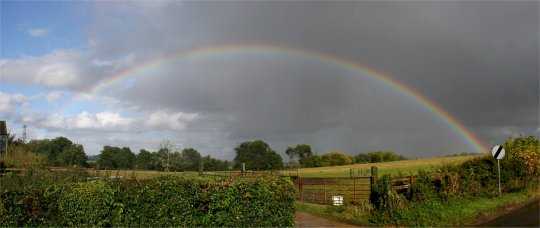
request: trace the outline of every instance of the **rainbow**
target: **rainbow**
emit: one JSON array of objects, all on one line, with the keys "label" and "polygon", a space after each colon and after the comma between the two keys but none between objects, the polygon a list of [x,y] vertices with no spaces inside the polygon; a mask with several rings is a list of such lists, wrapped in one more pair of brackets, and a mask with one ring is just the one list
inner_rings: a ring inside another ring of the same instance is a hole
[{"label": "rainbow", "polygon": [[200,59],[223,55],[246,54],[278,54],[302,58],[329,64],[345,68],[367,78],[375,81],[399,94],[409,98],[419,104],[430,113],[439,119],[456,133],[472,148],[477,152],[487,152],[488,150],[483,142],[454,117],[441,107],[429,99],[407,85],[369,67],[338,56],[311,50],[283,46],[266,44],[232,44],[226,45],[210,46],[183,51],[146,62],[137,66],[116,73],[88,88],[87,92],[94,94],[98,93],[116,84],[131,78],[141,77],[141,72],[148,70],[173,61],[184,61]]}]

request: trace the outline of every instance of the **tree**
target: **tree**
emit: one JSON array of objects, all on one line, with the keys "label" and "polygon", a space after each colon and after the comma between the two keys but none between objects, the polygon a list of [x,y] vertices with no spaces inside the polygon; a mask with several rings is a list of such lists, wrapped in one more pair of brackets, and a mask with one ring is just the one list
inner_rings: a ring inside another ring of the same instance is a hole
[{"label": "tree", "polygon": [[238,169],[242,167],[242,163],[245,163],[246,169],[255,170],[264,170],[279,169],[283,167],[283,162],[281,156],[272,149],[264,142],[260,140],[244,142],[235,148],[236,154],[234,167]]},{"label": "tree", "polygon": [[186,170],[195,171],[199,170],[200,162],[201,161],[201,157],[200,153],[196,150],[192,148],[186,148],[182,150],[181,156],[184,162]]},{"label": "tree", "polygon": [[68,166],[77,165],[82,167],[86,167],[87,165],[87,160],[88,158],[84,151],[84,149],[82,145],[78,144],[72,144],[66,148],[61,152],[58,155],[57,163],[63,166]]},{"label": "tree", "polygon": [[355,163],[362,164],[367,163],[371,163],[371,159],[369,155],[365,154],[359,154],[354,157],[354,158]]},{"label": "tree", "polygon": [[135,154],[131,151],[129,147],[125,147],[121,148],[109,146],[104,146],[104,148],[101,152],[99,157],[100,157],[98,162],[102,168],[111,168],[115,169],[120,168],[132,168],[135,161]]},{"label": "tree", "polygon": [[304,159],[303,166],[304,167],[321,167],[323,166],[322,161],[320,156],[316,155],[312,155]]},{"label": "tree", "polygon": [[58,137],[54,139],[33,140],[28,143],[25,147],[31,152],[41,154],[45,156],[48,163],[54,165],[61,166],[72,165],[76,164],[85,166],[86,164],[87,157],[82,146],[83,145],[75,144],[66,137]]},{"label": "tree", "polygon": [[333,152],[322,155],[321,158],[323,166],[332,166],[347,165],[352,164],[353,159],[352,158],[352,157],[348,155],[341,152]]},{"label": "tree", "polygon": [[103,150],[101,151],[100,152],[98,163],[101,167],[102,168],[117,168],[117,166],[115,158],[115,152],[120,148],[108,146],[104,146]]},{"label": "tree", "polygon": [[298,157],[299,159],[298,161],[300,165],[304,165],[306,161],[306,159],[312,155],[313,155],[312,151],[310,146],[306,144],[299,144],[294,147],[288,147],[285,153],[289,156],[291,163],[295,157]]},{"label": "tree", "polygon": [[117,168],[126,168],[130,169],[133,168],[136,156],[131,150],[129,147],[122,147],[117,153],[115,157],[116,158]]},{"label": "tree", "polygon": [[164,169],[164,171],[168,172],[169,171],[180,170],[185,167],[183,167],[183,163],[181,154],[177,153],[176,150],[177,146],[169,141],[164,141],[160,144],[160,148],[158,152],[157,151],[157,156],[161,165]]},{"label": "tree", "polygon": [[205,171],[220,171],[227,170],[229,169],[228,165],[228,161],[224,160],[224,161],[214,158],[213,158],[209,155],[208,155],[203,158],[204,168]]},{"label": "tree", "polygon": [[157,166],[156,168],[158,162],[155,156],[153,156],[151,152],[147,151],[148,150],[141,149],[139,153],[136,155],[135,164],[135,168],[149,170],[153,170],[157,168]]},{"label": "tree", "polygon": [[354,161],[357,163],[371,163],[384,162],[393,161],[404,160],[408,159],[404,156],[391,151],[373,151],[375,152],[371,152],[364,154],[359,154],[354,157]]}]

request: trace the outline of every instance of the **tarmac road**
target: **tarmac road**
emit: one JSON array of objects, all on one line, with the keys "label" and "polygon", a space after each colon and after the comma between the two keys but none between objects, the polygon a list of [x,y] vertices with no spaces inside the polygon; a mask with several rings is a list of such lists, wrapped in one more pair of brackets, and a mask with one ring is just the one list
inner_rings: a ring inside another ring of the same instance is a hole
[{"label": "tarmac road", "polygon": [[537,199],[530,203],[509,213],[503,215],[485,223],[477,225],[483,227],[540,227],[540,200]]}]

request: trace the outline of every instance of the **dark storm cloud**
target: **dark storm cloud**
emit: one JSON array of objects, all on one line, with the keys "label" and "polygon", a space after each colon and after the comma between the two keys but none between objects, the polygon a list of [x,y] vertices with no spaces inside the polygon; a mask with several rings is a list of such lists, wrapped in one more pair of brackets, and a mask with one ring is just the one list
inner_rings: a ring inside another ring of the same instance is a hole
[{"label": "dark storm cloud", "polygon": [[[89,30],[96,42],[95,55],[113,59],[132,53],[139,59],[149,59],[197,47],[230,43],[268,43],[315,50],[346,58],[375,68],[408,85],[441,106],[488,142],[503,140],[508,136],[491,134],[489,129],[498,128],[531,135],[538,125],[538,37],[539,23],[538,2],[352,2],[174,2],[163,7],[130,6],[107,2],[100,3],[103,12]],[[110,93],[146,110],[164,109],[200,113],[202,118],[188,124],[188,130],[220,132],[232,140],[256,137],[274,139],[277,147],[306,141],[324,149],[338,148],[352,153],[381,148],[412,154],[446,153],[461,152],[469,149],[458,136],[416,103],[339,67],[283,56],[234,56],[227,58],[211,58],[195,62],[173,62],[137,80],[129,90],[117,90]],[[437,136],[449,138],[437,141]],[[111,14],[119,9],[120,15]]]}]

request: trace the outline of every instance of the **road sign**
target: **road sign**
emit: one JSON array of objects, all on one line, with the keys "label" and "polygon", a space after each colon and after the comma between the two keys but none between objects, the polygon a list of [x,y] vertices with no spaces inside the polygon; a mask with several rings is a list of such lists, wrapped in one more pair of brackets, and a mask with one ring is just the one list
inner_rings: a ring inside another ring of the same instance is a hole
[{"label": "road sign", "polygon": [[499,145],[497,145],[492,148],[492,155],[495,159],[499,159],[498,160],[503,158],[505,154],[505,151],[503,147]]},{"label": "road sign", "polygon": [[499,192],[499,196],[501,196],[500,176],[500,159],[502,159],[504,157],[505,153],[505,151],[503,147],[499,145],[497,145],[492,148],[492,156],[496,159],[497,159],[498,172]]}]

